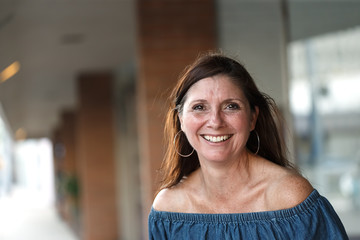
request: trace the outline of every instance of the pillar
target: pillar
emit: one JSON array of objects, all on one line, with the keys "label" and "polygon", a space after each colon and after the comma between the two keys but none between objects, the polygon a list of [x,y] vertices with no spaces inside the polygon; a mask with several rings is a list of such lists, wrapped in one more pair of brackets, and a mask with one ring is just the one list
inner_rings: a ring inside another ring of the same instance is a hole
[{"label": "pillar", "polygon": [[77,168],[79,172],[80,181],[81,203],[81,223],[82,239],[87,240],[116,240],[118,235],[117,228],[116,189],[114,152],[114,134],[115,130],[114,125],[112,94],[112,88],[113,78],[112,74],[106,72],[104,73],[89,73],[81,74],[78,79],[78,85],[79,101],[77,123],[77,152],[78,164]]}]

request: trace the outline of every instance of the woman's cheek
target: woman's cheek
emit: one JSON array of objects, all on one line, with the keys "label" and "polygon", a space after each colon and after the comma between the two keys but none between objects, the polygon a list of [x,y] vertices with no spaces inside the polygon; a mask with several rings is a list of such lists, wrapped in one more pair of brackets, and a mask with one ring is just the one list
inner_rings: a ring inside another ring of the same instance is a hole
[{"label": "woman's cheek", "polygon": [[195,137],[196,137],[198,132],[201,128],[202,127],[204,122],[202,118],[191,116],[186,116],[186,118],[183,118],[182,125],[182,129],[185,133],[189,141]]}]

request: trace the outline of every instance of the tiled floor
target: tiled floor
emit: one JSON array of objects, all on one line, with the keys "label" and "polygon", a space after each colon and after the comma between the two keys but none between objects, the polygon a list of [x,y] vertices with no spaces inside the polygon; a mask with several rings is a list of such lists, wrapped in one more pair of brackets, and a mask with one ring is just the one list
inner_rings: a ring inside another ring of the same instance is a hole
[{"label": "tiled floor", "polygon": [[0,240],[74,240],[78,240],[71,230],[58,216],[54,207],[43,201],[33,194],[26,192],[17,190],[12,192],[12,194],[8,196],[0,196]]}]

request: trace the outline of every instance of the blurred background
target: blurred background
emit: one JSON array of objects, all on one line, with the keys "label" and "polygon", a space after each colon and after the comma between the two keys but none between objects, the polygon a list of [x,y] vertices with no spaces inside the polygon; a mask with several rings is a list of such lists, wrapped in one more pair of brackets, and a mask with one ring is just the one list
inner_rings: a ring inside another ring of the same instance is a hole
[{"label": "blurred background", "polygon": [[287,121],[286,137],[292,159],[319,192],[328,198],[340,216],[351,239],[360,239],[360,0],[95,0],[26,0],[0,0],[0,240],[39,239],[83,240],[147,239],[147,218],[158,182],[157,172],[164,154],[163,125],[169,91],[174,85],[180,72],[201,52],[219,49],[244,63],[261,90],[275,99]]}]

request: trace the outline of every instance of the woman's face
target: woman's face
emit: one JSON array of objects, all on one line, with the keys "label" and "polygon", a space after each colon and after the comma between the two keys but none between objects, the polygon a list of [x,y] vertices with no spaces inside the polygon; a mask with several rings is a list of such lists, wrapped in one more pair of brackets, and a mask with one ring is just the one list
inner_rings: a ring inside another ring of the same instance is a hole
[{"label": "woman's face", "polygon": [[249,104],[243,93],[243,91],[230,80],[228,76],[221,75],[211,77],[202,79],[196,83],[188,90],[182,111],[179,115],[181,127],[192,147],[196,150],[200,160],[204,159],[210,161],[223,161],[240,158],[246,151],[246,143],[250,132],[254,129],[257,117],[258,111],[251,111]]}]

